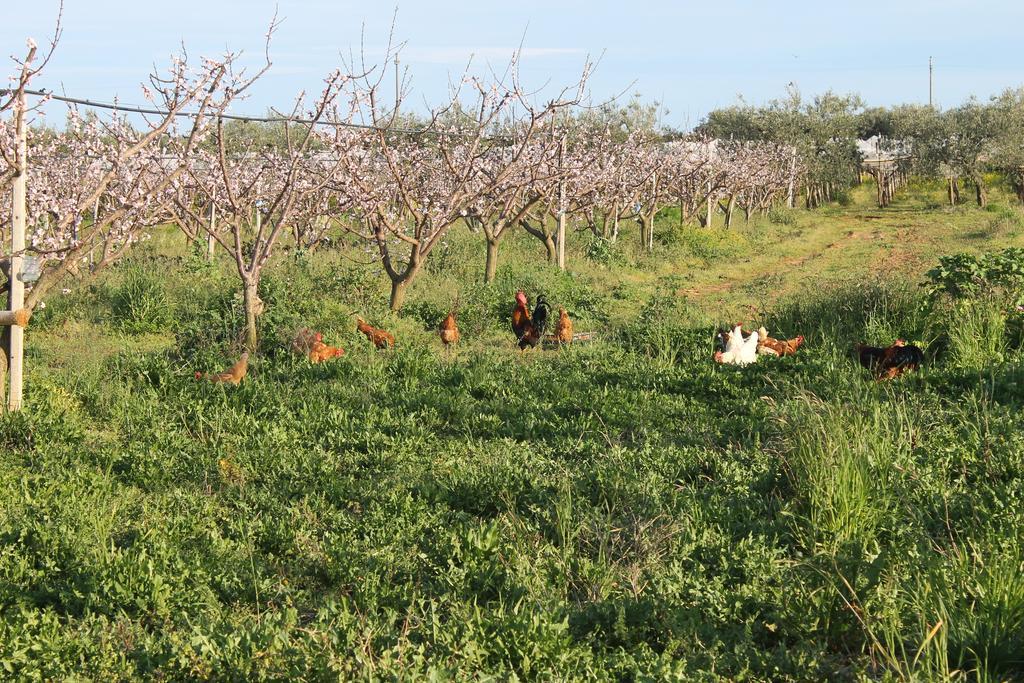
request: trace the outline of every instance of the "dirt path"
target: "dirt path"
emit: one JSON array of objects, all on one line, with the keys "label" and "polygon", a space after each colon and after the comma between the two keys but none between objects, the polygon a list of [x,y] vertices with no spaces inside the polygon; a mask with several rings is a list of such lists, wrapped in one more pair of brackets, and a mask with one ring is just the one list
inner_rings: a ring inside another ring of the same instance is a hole
[{"label": "dirt path", "polygon": [[[1011,221],[994,230],[998,216],[975,207],[941,208],[918,208],[910,203],[921,199],[915,196],[882,211],[861,204],[847,209],[833,208],[811,212],[794,211],[796,223],[788,231],[798,233],[796,237],[775,239],[757,253],[731,261],[723,260],[686,265],[688,283],[677,291],[708,312],[748,310],[776,302],[781,298],[812,288],[818,283],[857,279],[874,280],[897,277],[919,282],[941,255],[965,251],[972,252],[1023,243],[1024,214],[1018,227]],[[750,229],[741,226],[736,233],[749,236]],[[781,233],[787,228],[771,226]]]}]

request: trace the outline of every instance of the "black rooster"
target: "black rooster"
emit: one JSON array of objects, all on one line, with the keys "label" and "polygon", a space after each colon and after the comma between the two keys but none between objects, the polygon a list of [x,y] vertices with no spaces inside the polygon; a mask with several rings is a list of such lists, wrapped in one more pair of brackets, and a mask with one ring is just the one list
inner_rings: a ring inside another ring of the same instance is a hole
[{"label": "black rooster", "polygon": [[871,370],[876,374],[878,380],[891,379],[900,375],[907,371],[916,371],[924,364],[924,355],[922,349],[914,345],[907,345],[903,339],[897,339],[889,348],[872,347],[859,344],[855,347],[862,366]]},{"label": "black rooster", "polygon": [[517,338],[519,348],[524,349],[528,347],[537,347],[541,342],[547,326],[549,311],[549,307],[543,295],[538,296],[532,315],[528,311],[527,306],[528,302],[524,292],[520,290],[516,295],[516,305],[512,314],[512,329]]}]

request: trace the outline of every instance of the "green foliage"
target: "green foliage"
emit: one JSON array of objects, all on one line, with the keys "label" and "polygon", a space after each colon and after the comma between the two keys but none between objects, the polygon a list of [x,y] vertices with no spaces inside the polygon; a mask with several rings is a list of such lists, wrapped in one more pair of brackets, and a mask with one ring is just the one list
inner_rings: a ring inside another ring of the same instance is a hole
[{"label": "green foliage", "polygon": [[947,295],[954,298],[963,298],[981,294],[990,295],[1001,293],[1020,303],[1024,303],[1024,249],[1013,247],[1001,251],[978,256],[964,253],[941,257],[938,266],[927,272],[929,294],[934,297],[941,295]]},{"label": "green foliage", "polygon": [[136,333],[160,331],[166,327],[173,317],[162,282],[157,274],[137,264],[131,263],[123,271],[123,280],[111,293],[111,310],[114,321],[127,332]]},{"label": "green foliage", "polygon": [[587,245],[585,252],[585,257],[596,263],[606,266],[614,264],[623,264],[625,261],[624,257],[617,244],[608,239],[603,238],[599,236],[592,236]]},{"label": "green foliage", "polygon": [[[26,411],[0,417],[0,663],[7,679],[322,679],[804,680],[1015,680],[1022,672],[1024,473],[1024,355],[1014,343],[1001,293],[1017,285],[1012,251],[978,269],[949,261],[936,299],[909,281],[818,274],[744,320],[748,329],[762,321],[776,336],[807,336],[799,354],[737,369],[711,362],[713,330],[733,310],[690,295],[698,268],[735,267],[756,256],[743,233],[721,240],[694,229],[662,249],[682,267],[648,260],[598,267],[574,252],[568,273],[521,258],[537,244],[510,238],[494,284],[478,283],[476,243],[454,243],[443,267],[426,273],[399,316],[391,316],[378,272],[324,252],[273,264],[260,282],[262,347],[239,388],[194,381],[193,371],[225,368],[234,352],[243,311],[230,263],[148,258],[131,266],[156,274],[169,317],[156,328],[163,347],[101,328],[129,270],[54,300],[30,339]],[[595,330],[598,340],[564,349],[518,352],[507,328],[513,294],[519,288],[569,309],[580,330]],[[850,357],[853,342],[888,343],[899,336],[927,346],[924,371],[878,384]],[[285,352],[287,337],[299,324],[320,329],[347,354],[316,366]],[[397,330],[398,349],[377,353],[351,329],[353,312]],[[457,298],[464,343],[446,355],[433,330]],[[95,334],[89,346],[58,347],[71,324]],[[779,288],[788,281],[763,271],[742,287]]]},{"label": "green foliage", "polygon": [[796,218],[792,209],[778,206],[774,206],[769,210],[768,217],[769,223],[780,225],[790,226],[796,224]]},{"label": "green foliage", "polygon": [[777,142],[792,147],[802,163],[806,184],[817,185],[829,183],[841,189],[856,182],[860,158],[856,142],[864,126],[862,119],[864,104],[857,95],[840,95],[830,91],[808,100],[791,84],[785,97],[771,101],[766,107],[755,107],[743,104],[712,111],[697,130],[699,134],[723,140],[761,140]]},{"label": "green foliage", "polygon": [[1007,315],[1005,309],[990,298],[981,300],[961,301],[940,309],[946,313],[944,317],[942,331],[950,361],[966,367],[983,368],[1002,362],[1008,349],[1007,328]]}]

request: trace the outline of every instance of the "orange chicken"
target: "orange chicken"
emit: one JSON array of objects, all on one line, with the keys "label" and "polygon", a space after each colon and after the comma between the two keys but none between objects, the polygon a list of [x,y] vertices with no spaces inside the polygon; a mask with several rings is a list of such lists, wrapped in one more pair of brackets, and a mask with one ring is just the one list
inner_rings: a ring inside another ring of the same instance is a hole
[{"label": "orange chicken", "polygon": [[390,333],[384,330],[372,327],[361,318],[357,318],[357,330],[365,335],[374,345],[377,349],[388,348],[393,348],[395,344],[395,337]]},{"label": "orange chicken", "polygon": [[248,352],[243,352],[240,358],[232,367],[225,371],[218,373],[211,373],[205,374],[198,372],[194,373],[197,379],[206,379],[215,383],[227,383],[236,386],[244,379],[247,373],[249,354]]},{"label": "orange chicken", "polygon": [[317,364],[333,358],[341,357],[345,352],[341,348],[328,345],[319,340],[314,342],[308,354],[308,357],[311,363]]},{"label": "orange chicken", "polygon": [[454,310],[452,310],[443,321],[439,329],[440,339],[447,350],[452,344],[457,344],[460,339],[460,332],[457,325]]},{"label": "orange chicken", "polygon": [[552,336],[553,340],[561,344],[570,344],[573,340],[573,324],[564,307],[559,307],[559,317],[554,335]]}]

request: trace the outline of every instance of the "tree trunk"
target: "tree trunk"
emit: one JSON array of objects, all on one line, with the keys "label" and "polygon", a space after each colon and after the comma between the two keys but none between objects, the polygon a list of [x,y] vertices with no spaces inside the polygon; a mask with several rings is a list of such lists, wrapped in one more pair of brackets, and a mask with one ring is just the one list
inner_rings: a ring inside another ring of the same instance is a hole
[{"label": "tree trunk", "polygon": [[538,228],[531,225],[527,219],[520,219],[520,226],[530,234],[542,242],[545,246],[547,262],[550,264],[556,263],[557,257],[557,247],[553,235],[547,232],[543,227],[543,220],[540,222],[542,227]]},{"label": "tree trunk", "polygon": [[[499,244],[498,240],[489,238],[486,243],[486,261],[484,283],[491,283],[495,280],[498,256],[498,250]],[[549,251],[549,261],[551,260]]]},{"label": "tree trunk", "polygon": [[637,216],[637,223],[639,228],[639,232],[641,245],[643,251],[648,251],[648,243],[649,239],[648,236],[649,226],[647,223],[646,218],[642,215]]},{"label": "tree trunk", "polygon": [[1011,186],[1018,200],[1022,204],[1024,204],[1024,178],[1018,177],[1011,177]]},{"label": "tree trunk", "polygon": [[406,281],[400,279],[398,280],[393,280],[392,285],[389,304],[390,310],[395,312],[399,311],[403,304],[407,285]]},{"label": "tree trunk", "polygon": [[795,186],[796,182],[796,177],[795,173],[797,157],[796,149],[794,148],[792,152],[789,179],[787,191],[787,199],[786,203],[788,208],[795,208],[796,204],[796,190]]},{"label": "tree trunk", "polygon": [[262,303],[258,296],[258,288],[259,276],[255,275],[243,282],[243,297],[245,313],[245,347],[251,353],[255,353],[258,341],[257,328],[257,318],[262,312]]},{"label": "tree trunk", "polygon": [[396,277],[392,276],[392,284],[390,300],[390,310],[394,312],[398,312],[404,303],[405,294],[408,287],[419,271],[420,262],[418,260],[406,268],[404,273]]},{"label": "tree trunk", "polygon": [[725,223],[725,228],[730,228],[736,204],[736,195],[730,195],[726,210]]},{"label": "tree trunk", "polygon": [[949,201],[951,206],[956,206],[960,201],[960,195],[958,177],[953,176],[948,179],[948,185]]},{"label": "tree trunk", "polygon": [[546,251],[546,259],[549,264],[555,264],[557,257],[557,246],[552,236],[546,234],[543,241]]},{"label": "tree trunk", "polygon": [[987,204],[987,192],[983,176],[979,172],[972,177],[972,181],[975,187],[977,205],[983,209]]}]

